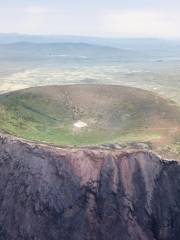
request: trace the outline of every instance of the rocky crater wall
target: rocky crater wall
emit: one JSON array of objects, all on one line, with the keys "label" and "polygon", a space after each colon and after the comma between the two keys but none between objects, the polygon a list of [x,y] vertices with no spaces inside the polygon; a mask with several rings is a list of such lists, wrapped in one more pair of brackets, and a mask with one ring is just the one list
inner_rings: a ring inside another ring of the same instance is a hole
[{"label": "rocky crater wall", "polygon": [[162,159],[151,151],[138,149],[129,151],[121,150],[85,149],[64,149],[27,142],[12,137],[0,136],[0,239],[5,240],[123,240],[180,240],[180,165],[178,161],[170,161]]}]

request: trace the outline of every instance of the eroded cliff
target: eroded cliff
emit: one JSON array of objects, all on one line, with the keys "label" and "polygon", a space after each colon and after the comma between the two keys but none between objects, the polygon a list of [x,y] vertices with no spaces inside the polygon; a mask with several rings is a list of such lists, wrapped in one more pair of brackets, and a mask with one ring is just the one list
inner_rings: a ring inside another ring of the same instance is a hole
[{"label": "eroded cliff", "polygon": [[27,142],[7,136],[1,136],[0,141],[0,239],[7,240],[125,240],[175,240],[180,239],[180,167],[179,161],[170,161],[164,160],[150,151],[141,149],[135,150],[71,149],[64,149]]}]

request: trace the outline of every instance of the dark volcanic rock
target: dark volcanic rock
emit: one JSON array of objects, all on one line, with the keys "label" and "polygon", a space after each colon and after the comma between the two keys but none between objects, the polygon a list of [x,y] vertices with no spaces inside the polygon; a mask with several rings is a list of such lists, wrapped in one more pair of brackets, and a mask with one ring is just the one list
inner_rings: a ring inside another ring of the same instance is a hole
[{"label": "dark volcanic rock", "polygon": [[131,150],[127,151],[123,150],[73,149],[59,149],[52,146],[46,146],[41,144],[28,143],[20,140],[2,136],[0,139],[0,239],[3,240],[176,240],[180,239],[180,164],[175,161],[169,161],[163,160],[152,152],[143,150]]}]

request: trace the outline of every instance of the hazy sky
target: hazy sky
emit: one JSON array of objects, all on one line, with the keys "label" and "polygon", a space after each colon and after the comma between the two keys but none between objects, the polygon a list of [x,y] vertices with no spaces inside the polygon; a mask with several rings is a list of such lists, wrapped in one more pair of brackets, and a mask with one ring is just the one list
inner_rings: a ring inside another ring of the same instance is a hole
[{"label": "hazy sky", "polygon": [[67,35],[81,35],[119,37],[161,37],[180,38],[180,0],[10,0],[0,0],[0,32],[12,32],[25,33]]}]

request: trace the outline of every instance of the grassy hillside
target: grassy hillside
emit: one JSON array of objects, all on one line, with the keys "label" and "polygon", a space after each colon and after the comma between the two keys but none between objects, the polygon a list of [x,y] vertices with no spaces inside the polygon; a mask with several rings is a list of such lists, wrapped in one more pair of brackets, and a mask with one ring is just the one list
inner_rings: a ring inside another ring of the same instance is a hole
[{"label": "grassy hillside", "polygon": [[[172,102],[162,98],[150,92],[134,88],[118,86],[96,85],[76,85],[72,86],[55,86],[39,87],[22,90],[0,96],[0,127],[4,131],[27,139],[45,141],[50,143],[66,145],[67,144],[73,145],[96,144],[111,142],[142,141],[161,141],[169,136],[179,128],[180,118],[180,112],[178,107]],[[81,128],[74,127],[74,124],[80,120],[88,126]]]}]

